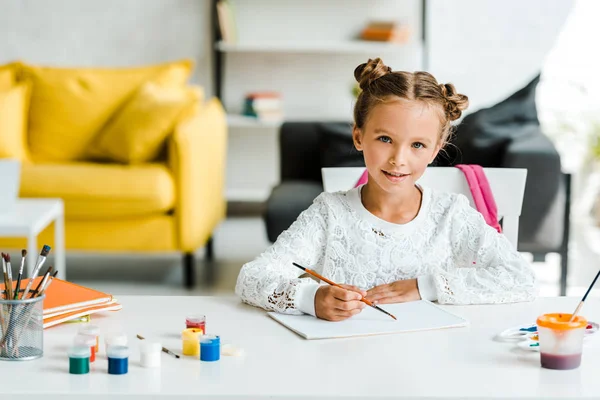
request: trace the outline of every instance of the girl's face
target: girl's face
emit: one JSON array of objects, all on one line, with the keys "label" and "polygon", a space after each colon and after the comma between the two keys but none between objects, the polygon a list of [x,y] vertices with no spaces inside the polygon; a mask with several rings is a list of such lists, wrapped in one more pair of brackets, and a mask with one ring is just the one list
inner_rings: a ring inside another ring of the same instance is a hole
[{"label": "girl's face", "polygon": [[369,183],[374,183],[386,192],[395,193],[411,188],[422,175],[428,165],[434,160],[440,149],[440,124],[439,117],[435,109],[423,102],[398,100],[393,102],[379,104],[372,109],[362,130],[355,128],[353,132],[353,138],[356,149],[363,152],[369,175]]}]

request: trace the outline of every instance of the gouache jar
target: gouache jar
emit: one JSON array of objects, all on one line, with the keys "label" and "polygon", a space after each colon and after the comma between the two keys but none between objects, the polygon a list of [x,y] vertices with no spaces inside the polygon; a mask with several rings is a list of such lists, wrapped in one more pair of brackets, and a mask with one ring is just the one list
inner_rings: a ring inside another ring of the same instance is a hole
[{"label": "gouache jar", "polygon": [[94,336],[96,344],[95,345],[95,351],[98,352],[99,350],[99,343],[100,329],[98,326],[89,324],[90,325],[85,325],[80,328],[79,331],[80,334],[89,335]]},{"label": "gouache jar", "polygon": [[124,333],[118,332],[120,333],[112,333],[106,336],[105,339],[105,343],[107,351],[108,351],[108,347],[113,346],[127,346],[127,335]]},{"label": "gouache jar", "polygon": [[79,333],[75,336],[74,341],[74,346],[81,346],[90,347],[90,362],[94,362],[96,357],[96,337],[91,335],[87,335]]},{"label": "gouache jar", "polygon": [[89,373],[90,369],[90,356],[91,352],[90,347],[86,346],[73,346],[68,350],[69,364],[69,374],[85,374]]},{"label": "gouache jar", "polygon": [[141,366],[147,368],[151,368],[160,367],[161,363],[161,357],[162,347],[161,343],[144,340],[141,342],[140,349],[140,362]]},{"label": "gouache jar", "polygon": [[202,329],[204,335],[205,333],[206,335],[206,317],[203,315],[188,315],[190,316],[186,316],[186,328],[198,328]]},{"label": "gouache jar", "polygon": [[128,364],[129,350],[127,346],[112,345],[107,348],[108,366],[108,373],[113,375],[117,375],[126,374],[128,371]]},{"label": "gouache jar", "polygon": [[568,370],[578,368],[581,363],[583,344],[583,339],[587,325],[587,319],[576,315],[574,321],[570,322],[571,314],[552,313],[540,316],[537,320],[539,339],[541,365],[543,368],[559,370]]},{"label": "gouache jar", "polygon": [[200,349],[199,342],[199,337],[203,335],[203,330],[199,328],[189,328],[182,331],[182,354],[189,356],[199,356]]},{"label": "gouache jar", "polygon": [[221,353],[220,344],[220,337],[212,335],[205,335],[200,338],[200,361],[218,361],[220,358],[220,351]]}]

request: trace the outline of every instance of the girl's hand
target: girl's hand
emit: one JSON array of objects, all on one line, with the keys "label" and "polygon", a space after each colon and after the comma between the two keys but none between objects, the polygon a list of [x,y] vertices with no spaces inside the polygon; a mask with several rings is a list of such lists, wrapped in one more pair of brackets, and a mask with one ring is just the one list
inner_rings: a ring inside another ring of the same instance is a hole
[{"label": "girl's hand", "polygon": [[366,299],[369,300],[375,304],[382,304],[399,303],[413,301],[421,299],[417,283],[417,279],[412,279],[408,280],[402,280],[387,284],[377,286],[367,291]]},{"label": "girl's hand", "polygon": [[359,301],[368,293],[354,286],[346,285],[341,285],[343,289],[335,286],[327,285],[323,285],[317,291],[315,297],[315,307],[316,317],[331,321],[341,321],[351,317],[361,312],[366,306],[365,302]]}]

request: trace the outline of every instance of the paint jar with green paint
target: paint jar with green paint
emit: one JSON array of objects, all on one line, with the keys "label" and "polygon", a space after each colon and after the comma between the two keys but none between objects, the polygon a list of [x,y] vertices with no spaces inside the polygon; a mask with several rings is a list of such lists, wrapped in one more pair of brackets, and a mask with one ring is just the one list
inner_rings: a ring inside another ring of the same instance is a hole
[{"label": "paint jar with green paint", "polygon": [[69,374],[85,374],[89,373],[90,369],[91,348],[86,346],[73,346],[68,350],[69,362]]}]

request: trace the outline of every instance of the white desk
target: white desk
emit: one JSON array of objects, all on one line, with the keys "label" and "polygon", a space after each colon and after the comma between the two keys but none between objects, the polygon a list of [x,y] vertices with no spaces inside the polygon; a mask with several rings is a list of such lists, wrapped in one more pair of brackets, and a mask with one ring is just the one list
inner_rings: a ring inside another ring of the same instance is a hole
[{"label": "white desk", "polygon": [[[65,245],[64,240],[64,208],[62,199],[26,199],[20,198],[15,208],[10,214],[0,214],[0,237],[27,237],[27,277],[31,276],[38,256],[41,251],[43,244],[38,247],[37,236],[53,222],[55,223],[54,245],[51,252],[55,260],[54,267],[59,271],[57,276],[61,279],[66,279]],[[20,265],[20,254],[12,256],[11,265]],[[46,261],[44,269],[49,265]]]},{"label": "white desk", "polygon": [[[600,398],[600,337],[591,339],[586,343],[582,365],[579,369],[570,371],[544,370],[539,365],[539,353],[521,351],[508,343],[494,342],[494,336],[506,328],[532,321],[542,312],[571,311],[579,299],[570,298],[545,298],[533,303],[493,306],[449,307],[452,311],[470,320],[470,327],[382,336],[312,341],[304,340],[270,318],[261,310],[240,304],[236,298],[200,297],[125,297],[119,297],[123,310],[93,319],[105,331],[124,328],[129,335],[132,352],[128,375],[112,376],[107,374],[107,363],[103,347],[89,375],[69,375],[66,350],[80,324],[66,324],[45,330],[45,357],[36,361],[16,362],[0,361],[0,395],[9,395],[16,399],[108,398],[115,400],[137,394],[139,398],[250,399],[331,399],[336,398],[371,399],[395,397],[437,399],[458,398]],[[138,363],[138,342],[134,334],[160,338],[165,346],[180,351],[180,332],[184,326],[184,315],[189,312],[204,312],[207,316],[207,332],[221,335],[223,343],[232,343],[246,350],[244,357],[223,357],[219,362],[207,363],[191,358],[176,359],[163,353],[161,369],[142,369]],[[583,314],[592,320],[600,321],[600,299],[588,299]],[[28,382],[16,385],[17,379]]]}]

